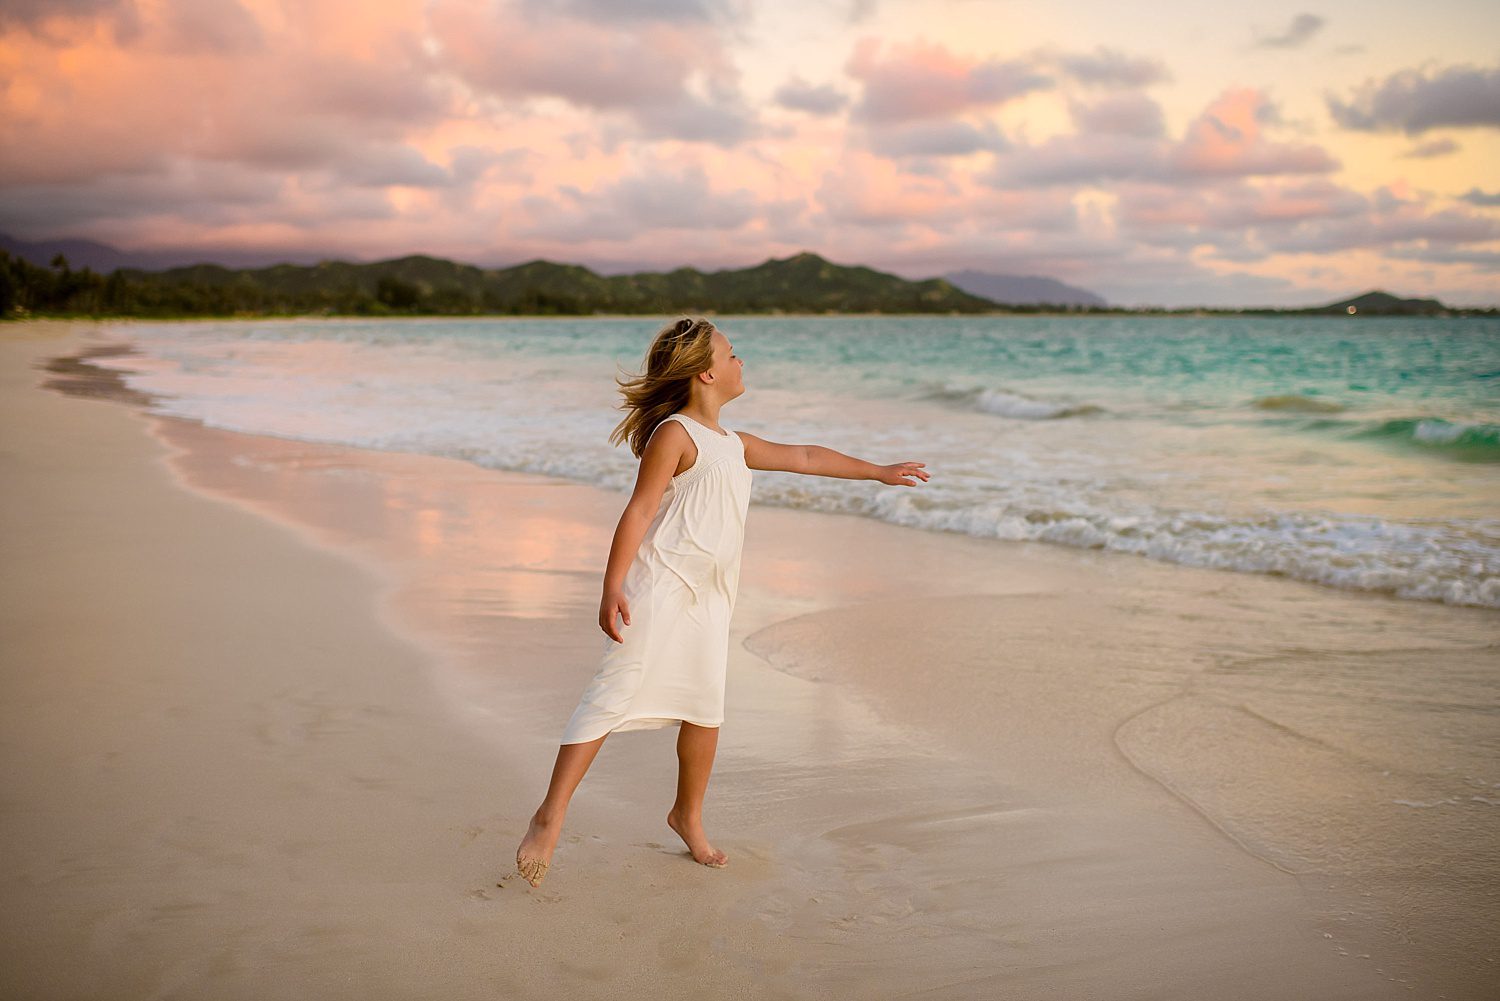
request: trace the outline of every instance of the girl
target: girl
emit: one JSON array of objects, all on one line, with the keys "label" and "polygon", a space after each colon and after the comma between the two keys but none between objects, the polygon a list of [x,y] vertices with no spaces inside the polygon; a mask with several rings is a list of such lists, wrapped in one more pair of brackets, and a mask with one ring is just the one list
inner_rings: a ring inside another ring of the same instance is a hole
[{"label": "girl", "polygon": [[695,861],[714,868],[725,866],[728,856],[711,845],[703,830],[701,812],[722,721],[730,618],[737,591],[741,547],[753,468],[913,486],[930,478],[920,461],[880,466],[816,445],[784,445],[720,428],[721,407],[744,393],[742,365],[729,340],[706,319],[683,318],[661,329],[647,353],[644,375],[619,383],[628,414],[610,436],[615,445],[626,438],[641,461],[636,484],[615,531],[607,565],[598,622],[607,637],[602,662],[565,728],[548,790],[516,852],[517,871],[535,887],[549,867],[570,799],[609,733],[679,724],[677,797],[665,821],[682,838]]}]

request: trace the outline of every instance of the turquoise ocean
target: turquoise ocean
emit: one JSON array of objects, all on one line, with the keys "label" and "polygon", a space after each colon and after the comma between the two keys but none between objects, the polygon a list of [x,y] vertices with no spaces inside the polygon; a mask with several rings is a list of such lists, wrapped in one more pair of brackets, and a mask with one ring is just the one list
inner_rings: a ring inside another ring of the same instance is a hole
[{"label": "turquoise ocean", "polygon": [[[724,317],[716,319],[745,363],[746,394],[723,407],[720,425],[780,442],[820,444],[878,462],[923,461],[933,477],[915,489],[758,470],[751,503],[847,513],[930,531],[1121,551],[1147,558],[1459,605],[1500,607],[1500,321],[1485,319],[1137,317]],[[653,318],[467,319],[319,319],[137,323],[109,327],[109,337],[133,343],[137,352],[108,360],[131,387],[155,395],[154,411],[241,432],[457,458],[488,467],[569,478],[624,492],[633,484],[638,462],[607,439],[622,416],[614,377],[636,372],[660,322]]]}]

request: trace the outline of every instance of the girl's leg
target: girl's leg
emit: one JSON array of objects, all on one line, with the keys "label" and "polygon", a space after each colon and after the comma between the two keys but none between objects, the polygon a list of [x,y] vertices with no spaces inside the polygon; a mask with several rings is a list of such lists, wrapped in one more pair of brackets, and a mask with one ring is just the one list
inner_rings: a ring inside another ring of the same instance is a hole
[{"label": "girl's leg", "polygon": [[592,741],[560,745],[547,793],[542,804],[532,816],[528,830],[517,850],[516,864],[519,872],[533,886],[537,886],[545,875],[561,832],[563,820],[571,798],[608,735]]},{"label": "girl's leg", "polygon": [[702,727],[682,720],[677,745],[679,768],[677,798],[666,822],[685,842],[696,861],[712,867],[721,867],[727,863],[727,856],[710,845],[702,827],[702,807],[715,755],[719,731],[717,727]]}]

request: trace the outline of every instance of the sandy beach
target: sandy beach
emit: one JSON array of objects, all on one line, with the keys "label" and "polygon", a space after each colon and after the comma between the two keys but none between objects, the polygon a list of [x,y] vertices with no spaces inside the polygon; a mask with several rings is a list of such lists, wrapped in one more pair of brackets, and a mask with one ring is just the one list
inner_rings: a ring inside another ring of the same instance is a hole
[{"label": "sandy beach", "polygon": [[560,479],[487,470],[464,462],[239,434],[149,414],[104,386],[92,365],[42,366],[106,343],[89,324],[35,323],[0,328],[0,550],[5,554],[0,881],[6,899],[0,993],[9,998],[671,998],[1344,999],[1493,997],[1500,926],[1500,737],[1492,721],[1500,680],[1497,613],[1093,551],[938,534],[843,515],[752,507],[730,653],[727,708],[704,824],[729,866],[699,867],[665,823],[675,778],[674,729],[611,735],[578,793],[548,879],[535,889],[513,875],[513,850],[545,788],[559,733],[599,657],[598,586],[623,495]]}]

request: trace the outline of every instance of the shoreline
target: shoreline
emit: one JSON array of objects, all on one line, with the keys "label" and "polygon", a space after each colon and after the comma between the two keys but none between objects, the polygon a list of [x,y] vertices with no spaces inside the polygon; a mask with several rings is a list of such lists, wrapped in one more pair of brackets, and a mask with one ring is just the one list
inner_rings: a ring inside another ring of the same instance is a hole
[{"label": "shoreline", "polygon": [[[1036,544],[939,537],[851,516],[765,508],[753,512],[731,650],[729,714],[709,799],[709,827],[732,866],[708,876],[680,860],[660,819],[638,809],[670,792],[670,738],[630,734],[611,740],[577,796],[553,871],[539,889],[489,895],[556,907],[480,912],[450,871],[451,848],[429,860],[429,919],[467,937],[454,982],[500,964],[495,935],[546,933],[566,942],[621,934],[622,942],[583,962],[555,946],[538,978],[566,969],[579,996],[609,996],[622,975],[668,959],[667,997],[707,976],[725,992],[760,982],[765,996],[832,997],[870,979],[846,968],[851,947],[896,995],[975,984],[1014,997],[1051,997],[1060,985],[1120,997],[1397,997],[1413,986],[1479,998],[1483,965],[1462,976],[1425,954],[1369,946],[1380,915],[1350,911],[1348,886],[1328,891],[1317,876],[1295,876],[1204,823],[1202,776],[1172,774],[1190,788],[1176,793],[1149,769],[1182,768],[1162,736],[1190,736],[1217,704],[1195,657],[1204,639],[1193,617],[1210,617],[1222,645],[1248,661],[1280,616],[1360,618],[1408,636],[1414,622],[1436,634],[1460,609],[1402,611],[1378,595],[1317,599],[1318,585],[1224,579],[1224,573]],[[510,804],[470,839],[503,868],[550,767],[556,734],[596,656],[597,563],[623,499],[594,487],[425,456],[373,452],[212,430],[177,418],[145,417],[153,442],[182,504],[211,496],[235,540],[255,521],[264,537],[300,535],[296,560],[321,547],[388,575],[386,591],[368,582],[356,589],[385,626],[426,642],[382,684],[425,693],[421,721],[395,756],[351,757],[345,766],[380,763],[366,779],[445,810],[463,809],[419,779],[452,766],[439,756],[396,767],[413,732],[462,743],[468,760],[503,773],[500,796],[450,776],[449,798]],[[120,443],[136,432],[115,408],[83,408]],[[370,957],[378,942],[352,932],[331,955]],[[1275,765],[1307,765],[1300,743],[1273,749]],[[302,649],[295,659],[314,682],[329,665]],[[122,459],[108,477],[164,478]],[[399,983],[414,972],[382,956],[373,966]],[[332,600],[324,587],[304,587],[300,597],[316,611]],[[284,576],[246,581],[248,592],[269,597]],[[540,983],[518,974],[507,985],[525,996],[540,996]],[[84,404],[32,389],[57,414]],[[147,587],[184,586],[168,569],[146,576]],[[364,721],[371,738],[395,736],[378,714]],[[241,969],[224,996],[246,996],[252,979]],[[349,843],[330,841],[317,856],[335,865]],[[921,557],[891,576],[893,551]],[[125,524],[82,524],[107,537]],[[171,758],[156,764],[175,775],[188,763]],[[352,623],[334,616],[329,629],[346,636]],[[1370,952],[1392,959],[1375,974]],[[345,679],[368,697],[369,679]],[[1262,838],[1288,833],[1249,825]],[[74,445],[48,442],[59,457]]]},{"label": "shoreline", "polygon": [[[1410,552],[1403,553],[1406,562],[1370,564],[1363,553],[1346,562],[1324,558],[1328,548],[1339,549],[1338,540],[1320,536],[1317,519],[1350,517],[1358,528],[1358,513],[1330,513],[1320,506],[1303,504],[1272,514],[1296,523],[1296,531],[1309,534],[1284,549],[1276,547],[1283,539],[1258,535],[1237,548],[1215,549],[1214,537],[1189,534],[1180,539],[1158,522],[1139,532],[1132,528],[1114,535],[1106,517],[1077,516],[1066,532],[1037,531],[1032,539],[1016,538],[1014,523],[990,534],[929,519],[860,512],[889,524],[991,542],[1039,541],[1068,549],[1103,549],[1148,560],[1239,574],[1252,574],[1313,584],[1336,590],[1489,611],[1500,609],[1490,577],[1479,576],[1478,564],[1472,576],[1437,580],[1413,572]],[[108,366],[109,358],[139,354],[127,330],[112,330],[108,340],[69,357],[52,360],[58,375],[45,386],[109,399],[147,409],[154,403],[153,396],[127,387],[120,372]],[[1209,504],[1203,517],[1231,519],[1221,533],[1253,531],[1265,512]],[[1423,521],[1424,517],[1398,515],[1386,527],[1399,532]],[[1189,501],[1186,507],[1164,513],[1191,521],[1201,509]],[[486,466],[502,474],[551,475],[529,469]],[[1025,512],[1027,522],[1049,523],[1049,511]],[[785,500],[756,500],[757,509],[781,505]],[[815,504],[794,506],[794,510],[825,511],[829,508]],[[280,431],[261,429],[244,432],[282,438]],[[583,476],[570,482],[611,489]],[[378,451],[374,446],[350,444],[360,451]],[[1128,525],[1137,520],[1127,507],[1124,520]],[[294,430],[282,440],[303,441]],[[1459,553],[1442,553],[1449,560],[1461,559]],[[1409,460],[1426,453],[1416,447]],[[1369,427],[1392,420],[1380,417]],[[404,454],[425,455],[437,453],[414,451]]]}]

